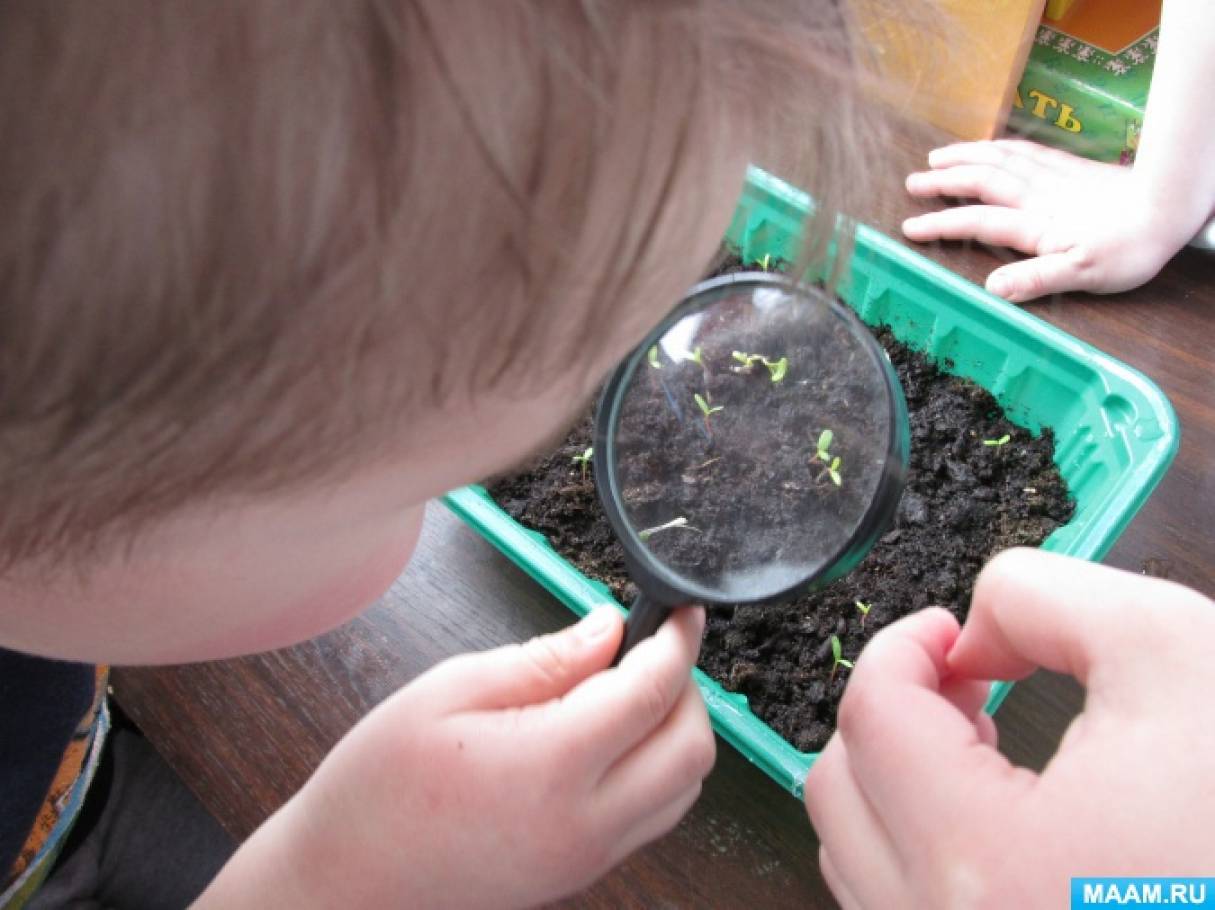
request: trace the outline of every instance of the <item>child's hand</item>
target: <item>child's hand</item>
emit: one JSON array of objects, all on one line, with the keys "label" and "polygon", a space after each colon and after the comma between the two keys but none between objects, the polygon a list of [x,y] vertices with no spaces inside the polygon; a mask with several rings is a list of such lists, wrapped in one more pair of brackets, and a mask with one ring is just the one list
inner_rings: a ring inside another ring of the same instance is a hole
[{"label": "child's hand", "polygon": [[[1215,688],[1215,603],[1177,585],[1025,549],[999,556],[981,574],[964,631],[944,610],[925,611],[880,632],[862,653],[844,696],[837,733],[807,778],[807,807],[820,838],[823,873],[844,908],[1066,907],[1071,876],[1210,875],[1213,860],[1211,832],[1215,829],[1215,725],[1211,719],[1210,694]],[[1076,676],[1087,688],[1085,711],[1072,723],[1055,757],[1040,775],[1012,767],[994,748],[995,727],[981,711],[987,688],[974,680],[1024,677],[1038,665]]]},{"label": "child's hand", "polygon": [[1151,192],[1133,168],[1095,162],[1019,139],[956,144],[932,151],[928,159],[931,171],[909,174],[905,185],[912,195],[922,197],[944,196],[975,199],[983,204],[959,206],[907,219],[902,229],[910,240],[969,239],[1012,248],[1035,257],[997,268],[986,280],[987,290],[1016,303],[1052,293],[1074,290],[1108,293],[1134,288],[1155,276],[1201,227],[1211,212],[1179,211]]},{"label": "child's hand", "polygon": [[[335,748],[303,790],[255,836],[277,860],[247,856],[244,870],[225,869],[241,879],[280,863],[287,886],[273,896],[288,906],[518,907],[548,901],[582,889],[641,846],[671,830],[694,802],[716,756],[714,739],[698,689],[690,677],[705,620],[701,609],[678,609],[656,635],[635,647],[616,669],[607,669],[622,637],[617,611],[602,607],[574,627],[524,644],[455,658],[432,669],[376,708]],[[240,906],[244,891],[218,889],[223,874],[206,897],[223,907]]]}]

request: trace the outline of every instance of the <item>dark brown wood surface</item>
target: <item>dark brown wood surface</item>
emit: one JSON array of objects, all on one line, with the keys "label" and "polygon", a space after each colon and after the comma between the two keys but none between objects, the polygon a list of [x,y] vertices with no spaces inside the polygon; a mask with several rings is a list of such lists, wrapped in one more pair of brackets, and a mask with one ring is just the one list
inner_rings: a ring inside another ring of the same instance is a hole
[{"label": "dark brown wood surface", "polygon": [[[445,656],[526,638],[570,623],[569,612],[440,505],[431,505],[416,558],[384,598],[357,620],[314,641],[276,653],[219,663],[173,668],[116,671],[116,697],[220,822],[238,839],[248,835],[304,782],[325,753],[369,708]],[[1106,560],[1115,566],[1165,575],[1215,596],[1215,376],[1210,352],[1215,316],[1215,256],[1185,252],[1147,287],[1110,298],[1069,295],[1028,307],[1032,312],[1147,373],[1172,399],[1182,426],[1182,446],[1172,469]],[[568,906],[589,907],[834,907],[817,869],[817,841],[800,804],[722,742],[716,766],[692,812],[671,835],[641,851]],[[1041,768],[1082,703],[1082,692],[1071,680],[1041,673],[1017,687],[997,716],[1003,750],[1018,763]],[[1008,255],[958,244],[922,250],[977,282]],[[895,235],[898,221],[921,207],[896,193],[865,214],[869,222]],[[904,148],[909,163],[922,151]]]}]

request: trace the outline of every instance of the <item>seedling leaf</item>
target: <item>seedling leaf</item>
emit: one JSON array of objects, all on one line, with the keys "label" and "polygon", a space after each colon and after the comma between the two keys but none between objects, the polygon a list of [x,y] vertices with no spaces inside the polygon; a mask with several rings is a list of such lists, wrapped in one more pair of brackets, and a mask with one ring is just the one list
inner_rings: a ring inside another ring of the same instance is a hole
[{"label": "seedling leaf", "polygon": [[853,669],[853,663],[842,657],[842,647],[837,635],[832,635],[830,641],[833,658],[833,663],[829,679],[829,683],[833,681],[839,667],[842,666],[849,669]]},{"label": "seedling leaf", "polygon": [[983,440],[983,445],[990,447],[1001,447],[1007,444],[1011,439],[1010,434],[1004,434],[1003,436],[997,439],[987,439]]},{"label": "seedling leaf", "polygon": [[829,475],[832,481],[837,487],[842,485],[842,479],[839,470],[841,463],[841,457],[835,456],[827,469]]},{"label": "seedling leaf", "polygon": [[647,354],[647,360],[650,366],[655,369],[661,369],[661,364],[659,360],[657,345],[651,346]]},{"label": "seedling leaf", "polygon": [[585,482],[587,474],[593,455],[593,447],[588,447],[581,453],[572,457],[572,462],[580,465],[582,478]]},{"label": "seedling leaf", "polygon": [[763,362],[768,369],[771,375],[771,382],[778,383],[784,378],[787,373],[788,367],[788,357],[783,357],[775,362],[771,362],[765,359]]},{"label": "seedling leaf", "polygon": [[769,372],[773,383],[778,383],[786,376],[788,369],[788,357],[782,357],[775,361],[762,354],[752,354],[735,350],[731,355],[733,360],[737,362],[740,366],[732,367],[733,371],[739,373],[750,373],[756,363],[761,363]]},{"label": "seedling leaf", "polygon": [[816,457],[827,463],[830,456],[829,449],[833,441],[833,431],[829,429],[824,429],[819,436],[816,446]]},{"label": "seedling leaf", "polygon": [[694,393],[694,399],[699,408],[706,419],[712,414],[724,409],[724,406],[710,406],[705,397],[698,393]]}]

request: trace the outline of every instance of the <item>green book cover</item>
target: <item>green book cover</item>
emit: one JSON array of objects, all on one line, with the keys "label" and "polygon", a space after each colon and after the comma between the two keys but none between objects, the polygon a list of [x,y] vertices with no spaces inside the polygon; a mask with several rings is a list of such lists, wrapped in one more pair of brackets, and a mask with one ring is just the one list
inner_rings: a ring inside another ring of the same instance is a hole
[{"label": "green book cover", "polygon": [[1043,22],[1038,30],[1025,71],[1017,89],[1009,121],[1010,131],[1098,160],[1128,163],[1133,160],[1147,100],[1158,38],[1158,25],[1122,47],[1112,50]]}]

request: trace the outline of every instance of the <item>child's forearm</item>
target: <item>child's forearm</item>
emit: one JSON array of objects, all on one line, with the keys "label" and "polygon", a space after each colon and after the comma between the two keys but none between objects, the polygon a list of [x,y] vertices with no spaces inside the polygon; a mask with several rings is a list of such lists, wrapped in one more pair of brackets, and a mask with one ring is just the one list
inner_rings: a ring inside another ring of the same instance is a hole
[{"label": "child's forearm", "polygon": [[1215,212],[1215,5],[1209,0],[1166,0],[1163,9],[1155,67],[1134,171],[1161,215],[1175,221],[1179,244],[1186,242]]},{"label": "child's forearm", "polygon": [[325,870],[329,870],[331,879],[349,879],[349,899],[358,893],[359,877],[353,872],[333,868],[342,863],[342,857],[319,842],[315,830],[303,816],[297,798],[279,810],[240,847],[193,906],[192,910],[276,910],[304,910],[341,905],[344,901],[334,902],[334,895],[325,891],[326,879],[317,877]]}]

